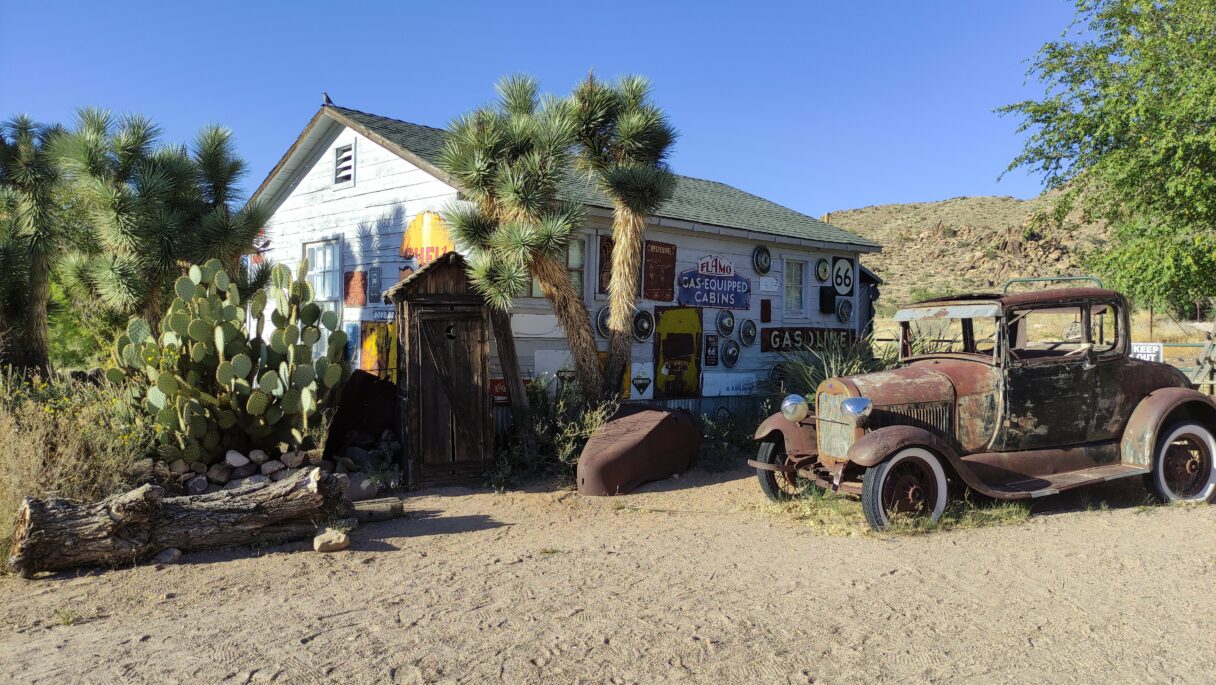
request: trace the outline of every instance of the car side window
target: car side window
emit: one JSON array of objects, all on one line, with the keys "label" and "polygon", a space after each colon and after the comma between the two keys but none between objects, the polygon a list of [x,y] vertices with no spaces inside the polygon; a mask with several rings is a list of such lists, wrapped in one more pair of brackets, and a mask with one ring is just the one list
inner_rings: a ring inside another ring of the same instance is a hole
[{"label": "car side window", "polygon": [[1080,356],[1092,346],[1087,339],[1084,322],[1088,313],[1085,307],[1074,305],[1011,311],[1009,316],[1010,352],[1014,359],[1026,361],[1045,361]]},{"label": "car side window", "polygon": [[1118,308],[1114,303],[1096,303],[1091,305],[1090,316],[1090,340],[1093,344],[1094,352],[1101,356],[1107,356],[1118,353],[1120,332],[1119,328],[1120,320]]}]

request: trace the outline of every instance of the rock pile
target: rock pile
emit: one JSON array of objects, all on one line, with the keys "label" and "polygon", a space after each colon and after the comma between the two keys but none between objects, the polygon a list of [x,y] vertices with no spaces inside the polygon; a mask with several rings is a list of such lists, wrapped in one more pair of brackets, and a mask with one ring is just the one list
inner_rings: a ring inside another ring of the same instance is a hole
[{"label": "rock pile", "polygon": [[338,455],[327,457],[321,449],[291,451],[286,449],[274,456],[260,449],[254,449],[245,454],[236,450],[229,450],[223,460],[209,465],[199,462],[188,463],[181,459],[168,463],[145,458],[134,465],[132,471],[143,482],[176,483],[189,495],[198,495],[255,484],[280,481],[293,475],[304,468],[318,467],[325,473],[347,474],[346,496],[350,502],[375,498],[382,486],[396,486],[394,462],[402,445],[391,431],[386,431],[378,439],[360,434],[348,434],[347,444]]}]

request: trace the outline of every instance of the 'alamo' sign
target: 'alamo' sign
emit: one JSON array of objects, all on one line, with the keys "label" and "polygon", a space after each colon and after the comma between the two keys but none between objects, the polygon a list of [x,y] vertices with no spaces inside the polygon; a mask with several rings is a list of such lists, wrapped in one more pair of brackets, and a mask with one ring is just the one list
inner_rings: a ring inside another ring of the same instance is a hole
[{"label": "'alamo' sign", "polygon": [[699,260],[698,268],[681,272],[678,278],[678,303],[687,306],[745,310],[750,309],[751,280],[747,278],[737,275],[731,263],[723,257],[716,255],[709,255]]}]

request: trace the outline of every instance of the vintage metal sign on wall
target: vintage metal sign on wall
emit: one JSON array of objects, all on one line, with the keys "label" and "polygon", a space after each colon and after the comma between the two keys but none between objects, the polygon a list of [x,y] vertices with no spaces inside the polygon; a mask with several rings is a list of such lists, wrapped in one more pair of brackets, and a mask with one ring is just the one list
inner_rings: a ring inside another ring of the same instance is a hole
[{"label": "vintage metal sign on wall", "polygon": [[829,339],[834,338],[848,341],[853,338],[853,331],[848,329],[838,329],[814,327],[772,327],[762,329],[760,339],[762,352],[780,352],[822,347]]},{"label": "vintage metal sign on wall", "polygon": [[408,225],[403,235],[400,253],[401,258],[416,260],[415,269],[424,265],[446,253],[455,250],[455,243],[440,215],[434,212],[423,212],[415,217]]},{"label": "vintage metal sign on wall", "polygon": [[730,261],[718,255],[707,255],[699,260],[697,269],[681,272],[678,279],[679,289],[677,301],[680,305],[745,310],[750,308],[751,280],[738,275]]},{"label": "vintage metal sign on wall", "polygon": [[677,246],[673,244],[654,241],[646,241],[644,259],[643,298],[651,300],[669,302],[675,298],[674,288]]}]

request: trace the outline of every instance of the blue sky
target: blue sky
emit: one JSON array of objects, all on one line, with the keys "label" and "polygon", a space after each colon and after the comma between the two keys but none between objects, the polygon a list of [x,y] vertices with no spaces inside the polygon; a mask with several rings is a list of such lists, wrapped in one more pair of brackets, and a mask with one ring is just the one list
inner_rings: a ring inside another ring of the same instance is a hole
[{"label": "blue sky", "polygon": [[1020,147],[1015,120],[994,115],[993,108],[1040,93],[1025,77],[1026,61],[1043,42],[1058,37],[1072,19],[1073,5],[1065,0],[763,3],[624,1],[591,3],[455,2],[25,2],[8,1],[0,14],[8,29],[0,46],[0,117],[24,111],[45,121],[69,121],[81,104],[144,113],[162,124],[167,139],[185,141],[203,124],[216,121],[232,128],[252,170],[246,187],[255,188],[318,108],[324,90],[343,106],[436,126],[492,97],[492,83],[503,74],[522,71],[538,77],[546,90],[564,94],[590,67],[602,76],[639,72],[653,79],[656,97],[681,132],[672,164],[682,174],[723,181],[813,215],[872,204],[937,200],[964,195],[1037,196],[1040,180],[1017,171],[996,180]]}]

